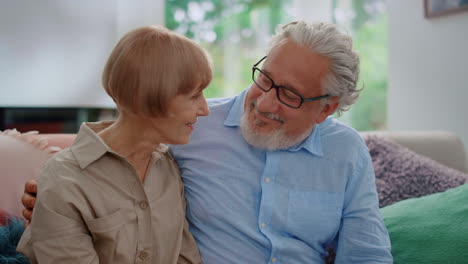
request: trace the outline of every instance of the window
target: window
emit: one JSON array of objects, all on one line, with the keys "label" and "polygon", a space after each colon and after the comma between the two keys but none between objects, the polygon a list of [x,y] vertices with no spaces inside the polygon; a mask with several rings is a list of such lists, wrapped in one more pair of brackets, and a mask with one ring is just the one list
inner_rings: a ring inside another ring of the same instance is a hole
[{"label": "window", "polygon": [[285,5],[290,0],[258,1],[235,0],[229,1],[225,0],[211,1],[202,0],[184,1],[166,0],[166,26],[199,42],[211,54],[215,67],[214,78],[206,92],[206,97],[215,97],[232,96],[243,90],[251,84],[251,66],[263,56],[270,37],[274,31],[276,25],[288,21],[287,12],[283,12]]},{"label": "window", "polygon": [[349,124],[356,129],[361,131],[370,130],[382,130],[386,128],[387,112],[387,92],[388,54],[387,56],[388,28],[385,0],[335,0],[333,3],[333,22],[338,24],[350,30],[354,40],[354,47],[360,54],[361,65],[360,72],[360,79],[358,86],[364,88],[357,103],[352,106],[351,110],[344,113],[340,119]]},{"label": "window", "polygon": [[166,26],[199,42],[211,54],[215,66],[214,79],[205,93],[208,98],[230,96],[237,94],[251,84],[251,66],[265,55],[268,43],[277,25],[302,18],[317,20],[331,20],[348,30],[353,34],[355,41],[355,47],[361,54],[361,80],[359,85],[365,87],[357,104],[340,118],[359,130],[381,129],[385,127],[386,117],[387,59],[387,25],[384,0],[343,0],[321,1],[299,0],[189,0],[185,1],[165,0],[165,20]]}]

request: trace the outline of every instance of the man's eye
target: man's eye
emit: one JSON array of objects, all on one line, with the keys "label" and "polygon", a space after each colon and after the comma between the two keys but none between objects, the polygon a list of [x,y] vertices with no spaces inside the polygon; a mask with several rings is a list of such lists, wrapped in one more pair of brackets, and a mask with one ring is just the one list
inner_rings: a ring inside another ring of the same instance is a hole
[{"label": "man's eye", "polygon": [[283,88],[282,90],[281,88],[281,94],[285,99],[293,101],[297,101],[296,100],[300,101],[301,99],[297,94],[293,93],[293,92]]},{"label": "man's eye", "polygon": [[258,79],[262,84],[270,83],[270,80],[265,75],[261,74],[260,75]]}]

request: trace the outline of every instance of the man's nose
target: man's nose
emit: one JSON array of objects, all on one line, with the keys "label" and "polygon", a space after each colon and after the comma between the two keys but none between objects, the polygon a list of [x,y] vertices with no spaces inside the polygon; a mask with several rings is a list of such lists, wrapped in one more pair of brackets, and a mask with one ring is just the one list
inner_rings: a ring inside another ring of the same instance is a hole
[{"label": "man's nose", "polygon": [[263,92],[263,94],[258,98],[257,103],[257,107],[260,112],[267,112],[274,113],[276,112],[278,108],[280,103],[278,100],[276,93],[276,89],[272,88],[271,90],[267,92]]}]

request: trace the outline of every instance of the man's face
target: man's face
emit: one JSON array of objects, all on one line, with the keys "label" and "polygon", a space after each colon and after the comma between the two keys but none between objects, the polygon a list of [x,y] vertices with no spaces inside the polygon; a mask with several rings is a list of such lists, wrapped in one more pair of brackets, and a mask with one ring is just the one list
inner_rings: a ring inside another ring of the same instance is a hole
[{"label": "man's face", "polygon": [[[273,87],[269,92],[264,92],[253,82],[246,96],[244,107],[244,114],[241,126],[243,134],[247,141],[254,146],[269,149],[276,149],[287,148],[297,144],[308,136],[316,123],[320,123],[335,110],[328,106],[322,107],[320,101],[304,102],[298,110],[282,104],[277,98],[276,91]],[[321,88],[321,83],[329,71],[330,63],[327,58],[320,56],[288,39],[286,39],[272,49],[263,65],[257,66],[278,85],[286,87],[297,92],[305,98],[310,98],[323,95]],[[271,137],[270,141],[264,141]]]}]

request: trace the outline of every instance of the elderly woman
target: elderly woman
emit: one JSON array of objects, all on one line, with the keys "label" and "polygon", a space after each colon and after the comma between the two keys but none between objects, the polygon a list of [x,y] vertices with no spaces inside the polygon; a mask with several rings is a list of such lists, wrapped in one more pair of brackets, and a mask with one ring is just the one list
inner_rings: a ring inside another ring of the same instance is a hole
[{"label": "elderly woman", "polygon": [[176,164],[163,144],[187,144],[198,116],[207,116],[209,112],[202,92],[212,79],[212,69],[209,57],[201,47],[187,38],[161,27],[151,26],[132,30],[120,40],[107,61],[102,78],[105,90],[113,98],[120,112],[119,118],[114,122],[83,123],[73,145],[56,155],[47,163],[38,179],[38,194],[32,222],[23,235],[17,249],[26,255],[33,263],[201,263],[199,254],[185,218],[184,190]]}]

